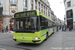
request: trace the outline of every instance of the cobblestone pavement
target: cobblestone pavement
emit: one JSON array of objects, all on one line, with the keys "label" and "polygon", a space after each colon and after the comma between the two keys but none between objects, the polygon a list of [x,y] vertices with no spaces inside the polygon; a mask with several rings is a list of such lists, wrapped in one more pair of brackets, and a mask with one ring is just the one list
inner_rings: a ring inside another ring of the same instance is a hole
[{"label": "cobblestone pavement", "polygon": [[62,47],[68,50],[75,50],[75,31],[66,31],[68,32],[63,32],[62,35],[63,39],[62,40]]},{"label": "cobblestone pavement", "polygon": [[6,50],[75,50],[75,31],[61,31],[61,30],[58,32],[56,32],[49,37],[48,40],[47,40],[42,43],[38,45],[30,44],[26,44],[13,41],[13,34],[9,33],[5,33],[7,32],[3,33],[0,32],[0,50],[3,48]]}]

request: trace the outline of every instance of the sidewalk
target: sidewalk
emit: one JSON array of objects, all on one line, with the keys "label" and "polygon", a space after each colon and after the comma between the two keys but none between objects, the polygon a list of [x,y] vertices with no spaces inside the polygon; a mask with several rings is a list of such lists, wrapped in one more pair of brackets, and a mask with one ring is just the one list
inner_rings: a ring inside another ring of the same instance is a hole
[{"label": "sidewalk", "polygon": [[12,34],[8,32],[2,32],[4,33],[0,32],[0,34],[5,34],[7,33]]},{"label": "sidewalk", "polygon": [[[5,33],[13,33],[13,31],[8,30],[8,32],[2,32]],[[1,31],[0,33],[2,33]]]}]

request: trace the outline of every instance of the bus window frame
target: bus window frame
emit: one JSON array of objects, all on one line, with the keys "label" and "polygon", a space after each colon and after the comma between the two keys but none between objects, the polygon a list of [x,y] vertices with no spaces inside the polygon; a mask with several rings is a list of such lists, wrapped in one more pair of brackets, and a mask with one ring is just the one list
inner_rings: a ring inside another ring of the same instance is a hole
[{"label": "bus window frame", "polygon": [[38,22],[38,30],[35,30],[37,31],[35,32],[40,31],[40,18],[41,17],[37,16]]}]

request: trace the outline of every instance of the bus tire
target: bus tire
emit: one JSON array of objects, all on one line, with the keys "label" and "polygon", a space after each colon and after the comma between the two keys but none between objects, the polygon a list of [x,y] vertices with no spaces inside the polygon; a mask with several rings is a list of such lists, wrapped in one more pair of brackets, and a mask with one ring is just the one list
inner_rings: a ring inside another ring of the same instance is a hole
[{"label": "bus tire", "polygon": [[53,28],[53,33],[54,35],[55,31]]},{"label": "bus tire", "polygon": [[56,31],[53,31],[53,35],[55,32]]},{"label": "bus tire", "polygon": [[49,39],[48,38],[48,33],[46,33],[46,39],[45,40]]},{"label": "bus tire", "polygon": [[53,34],[55,33],[54,31]]}]

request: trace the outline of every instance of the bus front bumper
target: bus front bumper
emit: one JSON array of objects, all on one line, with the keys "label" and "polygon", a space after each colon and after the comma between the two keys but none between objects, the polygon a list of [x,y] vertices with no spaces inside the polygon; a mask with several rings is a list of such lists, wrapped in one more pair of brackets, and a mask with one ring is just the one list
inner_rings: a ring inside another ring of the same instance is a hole
[{"label": "bus front bumper", "polygon": [[14,41],[26,43],[41,43],[41,40],[23,40],[17,39],[13,39]]},{"label": "bus front bumper", "polygon": [[40,42],[42,40],[32,40],[32,42]]}]

